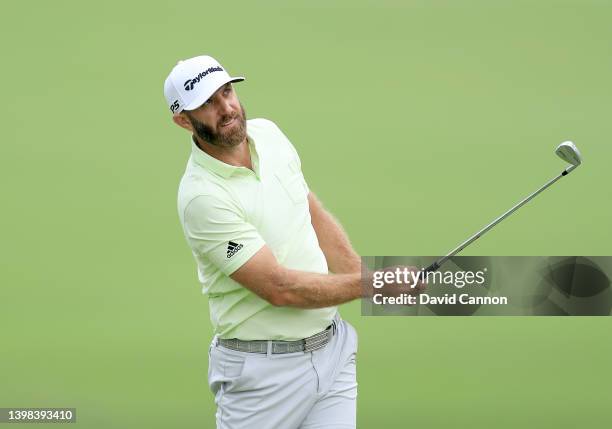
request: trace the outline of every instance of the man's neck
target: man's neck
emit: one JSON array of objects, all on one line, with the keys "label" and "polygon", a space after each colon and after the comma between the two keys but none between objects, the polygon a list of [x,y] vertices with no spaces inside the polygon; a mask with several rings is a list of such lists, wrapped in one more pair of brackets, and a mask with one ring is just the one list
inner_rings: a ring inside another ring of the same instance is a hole
[{"label": "man's neck", "polygon": [[198,136],[193,136],[194,141],[200,149],[216,159],[227,164],[238,167],[245,167],[253,170],[253,168],[247,139],[235,146],[231,147],[225,147],[213,145],[202,141]]}]

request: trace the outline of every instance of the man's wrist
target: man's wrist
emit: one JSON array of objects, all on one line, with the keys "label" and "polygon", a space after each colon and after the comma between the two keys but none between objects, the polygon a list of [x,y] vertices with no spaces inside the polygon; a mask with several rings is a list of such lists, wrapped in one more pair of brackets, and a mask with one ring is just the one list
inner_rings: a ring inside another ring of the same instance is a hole
[{"label": "man's wrist", "polygon": [[359,279],[360,283],[360,292],[362,298],[371,298],[374,294],[372,284],[373,286],[373,272],[367,268],[360,270],[360,275]]}]

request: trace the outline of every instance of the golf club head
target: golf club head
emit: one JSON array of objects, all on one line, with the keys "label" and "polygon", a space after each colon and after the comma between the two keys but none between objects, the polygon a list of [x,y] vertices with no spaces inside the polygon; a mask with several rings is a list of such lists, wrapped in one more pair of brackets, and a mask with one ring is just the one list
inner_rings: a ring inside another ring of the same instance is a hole
[{"label": "golf club head", "polygon": [[578,149],[574,143],[570,141],[565,141],[556,148],[555,152],[560,158],[576,167],[580,165],[582,161],[581,155]]}]

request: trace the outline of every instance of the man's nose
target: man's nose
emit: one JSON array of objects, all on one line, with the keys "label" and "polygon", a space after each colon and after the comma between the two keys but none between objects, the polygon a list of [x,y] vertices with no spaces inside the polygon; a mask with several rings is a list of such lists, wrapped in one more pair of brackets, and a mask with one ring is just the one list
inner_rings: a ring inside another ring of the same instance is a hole
[{"label": "man's nose", "polygon": [[225,115],[230,114],[233,110],[232,106],[231,105],[230,100],[225,99],[221,99],[219,103],[219,109],[221,114]]}]

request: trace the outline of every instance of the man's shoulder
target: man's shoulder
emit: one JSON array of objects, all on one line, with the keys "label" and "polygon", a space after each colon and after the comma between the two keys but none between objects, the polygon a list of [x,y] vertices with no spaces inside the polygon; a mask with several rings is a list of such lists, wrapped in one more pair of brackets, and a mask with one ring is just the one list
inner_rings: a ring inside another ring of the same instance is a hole
[{"label": "man's shoulder", "polygon": [[247,120],[247,132],[249,136],[254,139],[257,146],[270,153],[274,153],[275,156],[280,156],[284,154],[292,154],[295,150],[292,143],[286,135],[281,130],[276,123],[268,119],[260,118]]},{"label": "man's shoulder", "polygon": [[185,171],[180,181],[178,188],[178,198],[177,200],[179,212],[183,212],[188,205],[194,200],[199,197],[205,197],[217,199],[224,194],[222,187],[215,179],[213,175],[209,174],[204,170],[196,167],[190,157]]},{"label": "man's shoulder", "polygon": [[268,119],[262,118],[247,119],[247,128],[250,132],[252,130],[266,132],[280,132],[280,128],[272,121]]},{"label": "man's shoulder", "polygon": [[255,139],[256,141],[269,143],[276,142],[281,142],[288,141],[287,137],[283,133],[276,123],[268,119],[261,118],[247,119],[247,133],[250,137]]}]

